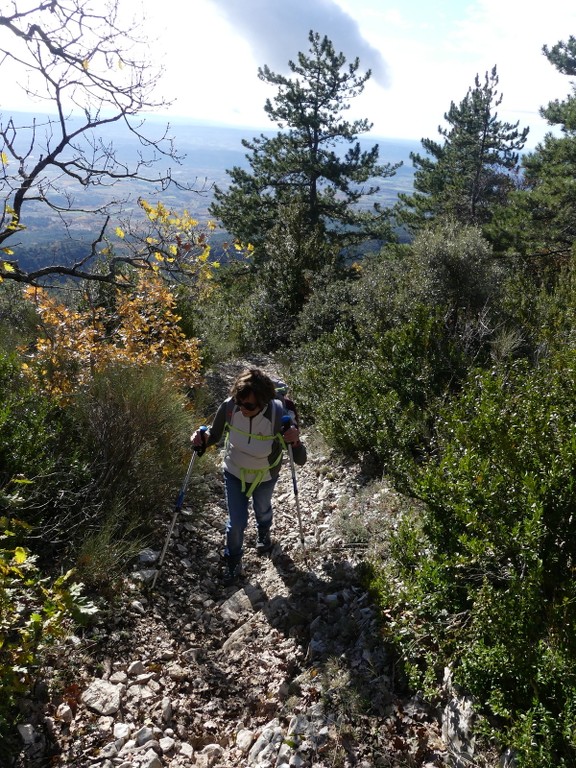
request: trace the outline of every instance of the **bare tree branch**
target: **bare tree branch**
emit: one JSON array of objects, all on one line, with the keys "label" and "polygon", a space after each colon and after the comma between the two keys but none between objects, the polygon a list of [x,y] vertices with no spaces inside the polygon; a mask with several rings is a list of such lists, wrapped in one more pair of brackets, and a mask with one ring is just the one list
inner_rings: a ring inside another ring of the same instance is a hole
[{"label": "bare tree branch", "polygon": [[[153,97],[162,70],[155,69],[145,57],[145,40],[139,38],[137,24],[119,20],[120,0],[53,0],[29,4],[28,0],[13,0],[0,14],[0,70],[19,68],[18,85],[37,107],[36,116],[25,121],[0,112],[0,277],[38,285],[48,275],[113,281],[117,270],[111,266],[107,279],[95,265],[99,257],[98,244],[104,240],[104,229],[78,263],[54,265],[30,272],[22,268],[17,257],[18,244],[9,245],[26,226],[32,207],[42,206],[61,217],[64,230],[71,232],[80,214],[94,214],[94,227],[106,226],[114,213],[119,212],[129,198],[119,183],[123,181],[139,181],[164,191],[171,185],[196,192],[193,186],[174,181],[169,163],[182,163],[167,127],[155,136],[152,127],[138,115],[162,110],[168,104]],[[106,135],[108,127],[119,122],[139,147],[132,157],[122,156]],[[86,200],[89,188],[111,189],[110,193]]]}]

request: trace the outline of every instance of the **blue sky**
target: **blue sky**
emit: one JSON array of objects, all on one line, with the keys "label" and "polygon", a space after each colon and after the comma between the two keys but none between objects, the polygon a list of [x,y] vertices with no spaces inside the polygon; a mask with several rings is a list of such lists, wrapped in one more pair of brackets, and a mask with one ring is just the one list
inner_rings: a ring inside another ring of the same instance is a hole
[{"label": "blue sky", "polygon": [[307,35],[309,28],[326,35],[350,58],[358,56],[363,66],[372,68],[373,76],[361,97],[355,100],[349,115],[371,119],[375,136],[413,139],[438,138],[437,129],[452,100],[459,104],[478,72],[481,77],[496,63],[504,100],[498,111],[500,118],[531,127],[530,145],[534,145],[548,129],[538,114],[539,107],[555,98],[564,98],[571,90],[570,79],[556,72],[541,53],[542,44],[552,45],[576,32],[576,2],[561,0],[530,2],[523,0],[309,0],[196,0],[182,5],[179,0],[140,0],[150,34],[158,39],[153,49],[165,68],[163,87],[166,97],[175,99],[171,114],[204,121],[258,128],[273,127],[263,110],[265,99],[276,92],[257,79],[257,67],[267,63],[274,71],[283,71],[287,61],[308,48]]}]

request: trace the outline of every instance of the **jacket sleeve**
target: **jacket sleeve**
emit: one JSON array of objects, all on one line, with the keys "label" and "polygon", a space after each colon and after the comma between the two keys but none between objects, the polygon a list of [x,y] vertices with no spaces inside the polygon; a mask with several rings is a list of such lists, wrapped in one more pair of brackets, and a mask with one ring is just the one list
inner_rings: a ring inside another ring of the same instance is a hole
[{"label": "jacket sleeve", "polygon": [[219,407],[212,423],[208,430],[207,447],[215,444],[219,442],[223,436],[226,424],[226,415],[228,400],[224,400]]}]

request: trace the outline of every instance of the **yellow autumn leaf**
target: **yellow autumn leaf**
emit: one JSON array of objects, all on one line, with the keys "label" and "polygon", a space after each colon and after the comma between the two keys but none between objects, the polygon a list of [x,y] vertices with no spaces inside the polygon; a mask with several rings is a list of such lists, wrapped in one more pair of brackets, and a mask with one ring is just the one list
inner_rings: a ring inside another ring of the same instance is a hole
[{"label": "yellow autumn leaf", "polygon": [[3,165],[8,165],[9,163],[8,157],[6,153],[3,151],[1,152],[0,153],[0,158]]},{"label": "yellow autumn leaf", "polygon": [[17,547],[14,552],[14,558],[15,562],[19,565],[25,562],[27,558],[26,551],[21,547]]},{"label": "yellow autumn leaf", "polygon": [[14,253],[14,252],[11,248],[5,247],[1,249],[0,250],[7,255],[13,255]]},{"label": "yellow autumn leaf", "polygon": [[88,71],[89,67],[89,61],[86,59],[85,58],[82,62],[82,66],[85,71]]},{"label": "yellow autumn leaf", "polygon": [[9,263],[4,261],[0,263],[2,268],[5,272],[12,273],[16,272],[14,266]]},{"label": "yellow autumn leaf", "polygon": [[118,225],[115,230],[115,234],[121,239],[123,239],[125,237],[125,233]]},{"label": "yellow autumn leaf", "polygon": [[164,257],[158,252],[155,252],[153,255],[156,260],[161,262],[164,261]]}]

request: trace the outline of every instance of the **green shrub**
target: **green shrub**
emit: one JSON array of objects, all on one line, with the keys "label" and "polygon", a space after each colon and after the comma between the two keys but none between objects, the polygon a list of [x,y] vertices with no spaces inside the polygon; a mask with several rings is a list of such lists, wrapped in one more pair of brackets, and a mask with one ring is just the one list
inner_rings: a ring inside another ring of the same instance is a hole
[{"label": "green shrub", "polygon": [[576,398],[576,352],[568,350],[546,359],[533,369],[521,362],[471,376],[468,388],[446,409],[438,423],[437,458],[426,462],[412,484],[412,492],[426,504],[418,527],[411,522],[399,528],[391,561],[374,582],[390,618],[388,630],[401,647],[414,684],[425,684],[430,695],[439,688],[444,667],[451,665],[455,681],[473,695],[486,720],[485,732],[499,735],[520,753],[519,766],[569,766],[574,753],[575,733],[574,703],[576,695],[576,589],[573,578],[576,561],[576,522],[573,515],[576,484],[576,426],[573,415]]},{"label": "green shrub", "polygon": [[312,414],[319,429],[330,443],[348,455],[370,455],[390,473],[406,468],[414,458],[426,452],[436,411],[448,391],[464,376],[466,368],[450,339],[442,335],[443,315],[430,314],[426,307],[420,307],[411,320],[376,337],[362,339],[356,334],[341,327],[294,352],[290,379],[303,412]]},{"label": "green shrub", "polygon": [[114,366],[95,376],[90,386],[76,397],[71,413],[81,434],[85,455],[89,456],[95,496],[103,506],[103,520],[110,509],[125,510],[144,525],[151,523],[156,512],[163,508],[181,478],[182,465],[186,458],[193,417],[187,401],[161,369],[150,366],[145,369],[127,366]]},{"label": "green shrub", "polygon": [[113,501],[111,508],[103,509],[97,525],[87,530],[76,548],[75,563],[78,577],[90,592],[112,596],[117,593],[128,564],[134,561],[138,554],[149,542],[150,535],[143,533],[146,529],[142,522],[128,509],[116,507]]},{"label": "green shrub", "polygon": [[111,525],[118,533],[115,539],[119,550],[133,550],[139,537],[146,534],[156,514],[173,498],[185,466],[193,416],[187,399],[179,393],[159,369],[147,368],[115,367],[101,373],[65,407],[46,396],[33,392],[20,377],[18,358],[0,358],[0,379],[6,386],[0,413],[2,440],[0,447],[0,509],[11,519],[23,522],[16,529],[17,543],[25,544],[47,564],[64,558],[74,565],[80,551],[101,542],[102,563],[107,550],[106,537]]},{"label": "green shrub", "polygon": [[0,406],[0,424],[2,435],[0,443],[0,510],[9,518],[16,517],[27,525],[17,527],[18,543],[24,543],[38,554],[42,551],[49,560],[52,545],[56,546],[61,539],[61,534],[67,531],[71,516],[75,515],[90,485],[86,462],[82,462],[77,435],[61,406],[48,396],[35,391],[21,374],[21,362],[17,355],[0,355],[0,387],[4,394]]}]

